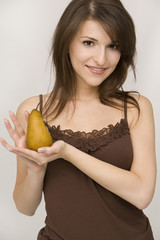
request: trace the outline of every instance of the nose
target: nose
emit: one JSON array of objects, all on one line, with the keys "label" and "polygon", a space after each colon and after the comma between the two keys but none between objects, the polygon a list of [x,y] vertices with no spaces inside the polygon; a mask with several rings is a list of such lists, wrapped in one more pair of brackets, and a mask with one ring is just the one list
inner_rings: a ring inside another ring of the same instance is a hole
[{"label": "nose", "polygon": [[106,48],[104,47],[100,47],[99,49],[98,47],[95,53],[94,60],[95,61],[97,65],[102,66],[105,64],[106,60]]}]

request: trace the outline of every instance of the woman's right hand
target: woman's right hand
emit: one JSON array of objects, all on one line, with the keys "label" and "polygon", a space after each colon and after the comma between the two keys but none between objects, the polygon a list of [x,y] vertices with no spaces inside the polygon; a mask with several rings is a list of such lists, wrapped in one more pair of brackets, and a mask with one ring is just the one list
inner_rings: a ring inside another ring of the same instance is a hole
[{"label": "woman's right hand", "polygon": [[[9,114],[14,126],[14,129],[12,126],[9,120],[5,119],[4,120],[4,121],[6,128],[16,147],[25,148],[26,148],[26,134],[22,126],[16,116],[13,112],[10,112]],[[47,164],[41,165],[40,165],[33,161],[23,156],[21,156],[20,159],[23,160],[28,168],[28,171],[34,174],[39,174],[37,173],[45,172]],[[1,138],[0,137],[0,141],[5,148],[9,151],[12,152],[12,150],[14,147],[9,144],[5,139]],[[27,111],[25,114],[26,121],[28,122],[29,114]]]}]

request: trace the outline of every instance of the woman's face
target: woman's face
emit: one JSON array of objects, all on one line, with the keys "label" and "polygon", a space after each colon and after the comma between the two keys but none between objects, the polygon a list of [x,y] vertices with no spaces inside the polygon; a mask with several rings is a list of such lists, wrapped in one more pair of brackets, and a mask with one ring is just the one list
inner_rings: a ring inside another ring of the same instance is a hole
[{"label": "woman's face", "polygon": [[71,43],[69,49],[69,53],[71,62],[74,70],[76,74],[76,78],[78,86],[85,85],[92,87],[96,87],[100,85],[115,69],[120,59],[120,53],[116,44],[112,42],[109,36],[98,22],[94,20],[86,20],[81,26],[77,34]]}]

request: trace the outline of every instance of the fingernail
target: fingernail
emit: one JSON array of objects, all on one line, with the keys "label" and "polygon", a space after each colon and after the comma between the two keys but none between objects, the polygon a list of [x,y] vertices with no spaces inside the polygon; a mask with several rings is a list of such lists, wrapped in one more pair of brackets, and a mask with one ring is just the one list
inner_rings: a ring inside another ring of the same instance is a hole
[{"label": "fingernail", "polygon": [[13,153],[13,150],[12,149],[8,149],[8,151]]},{"label": "fingernail", "polygon": [[42,148],[39,148],[37,151],[37,152],[42,153],[46,152],[46,149]]},{"label": "fingernail", "polygon": [[12,111],[9,111],[9,115],[11,116],[15,116],[14,115]]}]

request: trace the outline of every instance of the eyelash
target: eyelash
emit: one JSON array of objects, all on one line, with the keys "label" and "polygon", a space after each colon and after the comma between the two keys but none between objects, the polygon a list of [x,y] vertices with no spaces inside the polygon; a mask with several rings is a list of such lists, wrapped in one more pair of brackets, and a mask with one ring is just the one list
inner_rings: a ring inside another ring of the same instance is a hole
[{"label": "eyelash", "polygon": [[91,46],[95,43],[93,41],[87,40],[82,42],[87,46]]},{"label": "eyelash", "polygon": [[[93,46],[94,44],[94,42],[89,40],[85,40],[84,42],[83,40],[83,44],[85,44],[87,46]],[[116,50],[120,47],[116,44],[113,43],[108,46],[108,47],[112,49],[112,50]]]},{"label": "eyelash", "polygon": [[110,44],[109,47],[110,48],[114,50],[116,50],[120,47],[118,45],[113,43],[114,44]]}]

